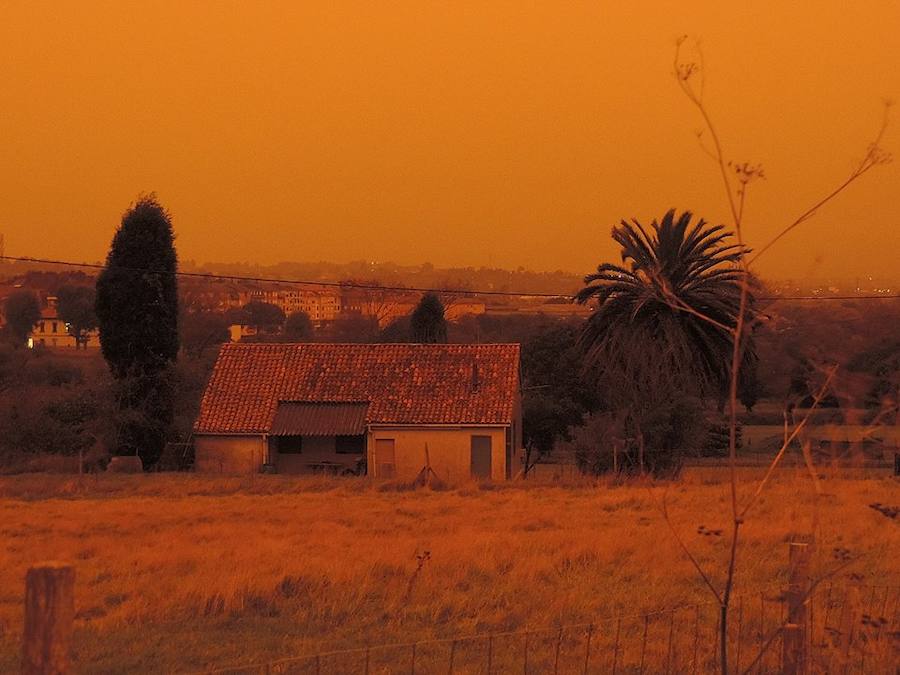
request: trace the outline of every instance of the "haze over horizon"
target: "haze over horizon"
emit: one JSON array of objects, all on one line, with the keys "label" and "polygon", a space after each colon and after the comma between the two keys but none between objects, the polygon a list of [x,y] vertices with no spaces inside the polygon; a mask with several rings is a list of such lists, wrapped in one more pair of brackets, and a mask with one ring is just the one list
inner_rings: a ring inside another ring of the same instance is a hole
[{"label": "haze over horizon", "polygon": [[[846,3],[827,0],[810,9],[769,2],[734,7],[708,1],[659,2],[623,6],[601,3],[546,3],[523,11],[520,4],[496,2],[468,5],[343,3],[337,6],[285,3],[158,3],[140,12],[123,3],[26,3],[8,6],[0,30],[2,135],[7,157],[1,168],[0,228],[10,255],[102,260],[123,211],[141,192],[155,191],[173,215],[181,259],[201,262],[368,259],[440,266],[487,266],[584,273],[617,255],[608,231],[624,217],[648,223],[674,206],[727,225],[727,208],[716,168],[696,142],[699,119],[671,76],[675,36],[686,32],[701,37],[707,70],[706,95],[730,159],[763,164],[768,179],[751,186],[745,227],[749,244],[759,246],[800,212],[844,180],[880,126],[883,99],[900,95],[899,3],[875,0],[848,13]],[[895,274],[897,260],[900,162],[877,168],[768,254],[758,271],[772,278]],[[898,155],[900,121],[896,113],[882,144]]]}]

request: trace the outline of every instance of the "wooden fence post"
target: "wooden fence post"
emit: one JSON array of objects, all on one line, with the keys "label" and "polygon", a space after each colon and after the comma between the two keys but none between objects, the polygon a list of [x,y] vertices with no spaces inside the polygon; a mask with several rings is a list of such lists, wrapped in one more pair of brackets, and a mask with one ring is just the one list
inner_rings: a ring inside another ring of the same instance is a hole
[{"label": "wooden fence post", "polygon": [[70,672],[71,658],[70,654],[74,616],[74,593],[75,571],[73,566],[65,563],[49,562],[29,568],[26,576],[24,639],[22,669],[22,675],[61,675]]},{"label": "wooden fence post", "polygon": [[783,628],[783,672],[787,675],[802,675],[808,671],[808,646],[807,633],[809,629],[808,612],[809,600],[808,595],[810,586],[809,579],[809,569],[812,545],[809,541],[794,541],[789,543],[789,586],[786,594],[787,606],[787,621]]}]

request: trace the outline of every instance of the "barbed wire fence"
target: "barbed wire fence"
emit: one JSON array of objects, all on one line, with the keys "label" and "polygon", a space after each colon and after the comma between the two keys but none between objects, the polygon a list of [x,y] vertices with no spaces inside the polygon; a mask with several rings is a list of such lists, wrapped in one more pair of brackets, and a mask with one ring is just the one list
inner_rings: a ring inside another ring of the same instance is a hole
[{"label": "barbed wire fence", "polygon": [[[261,663],[199,671],[207,675],[266,675],[383,674],[391,673],[491,675],[503,673],[543,674],[596,673],[704,673],[717,671],[720,607],[714,600],[647,613],[610,617],[591,623],[365,646],[269,660]],[[822,583],[806,597],[802,650],[803,672],[893,673],[900,658],[900,587],[875,585]],[[784,659],[791,659],[784,637],[790,611],[783,581],[761,590],[737,596],[731,607],[729,622],[730,672],[753,674],[788,672]]]}]

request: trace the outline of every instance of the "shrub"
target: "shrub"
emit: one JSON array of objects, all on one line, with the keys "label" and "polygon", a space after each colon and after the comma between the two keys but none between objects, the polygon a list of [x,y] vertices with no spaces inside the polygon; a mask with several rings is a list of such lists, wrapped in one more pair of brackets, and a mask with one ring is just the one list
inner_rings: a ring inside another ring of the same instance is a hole
[{"label": "shrub", "polygon": [[658,404],[648,409],[615,414],[605,413],[593,415],[584,426],[574,431],[572,445],[577,466],[583,472],[597,475],[613,471],[623,474],[647,473],[660,477],[672,477],[680,472],[685,456],[696,453],[706,434],[705,419],[699,400],[687,396]]}]

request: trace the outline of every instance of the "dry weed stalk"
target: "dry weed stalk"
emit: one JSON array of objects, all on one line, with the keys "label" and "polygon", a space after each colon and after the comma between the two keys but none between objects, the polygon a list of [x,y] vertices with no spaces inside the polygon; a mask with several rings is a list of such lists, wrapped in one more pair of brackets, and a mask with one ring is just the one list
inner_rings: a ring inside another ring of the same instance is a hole
[{"label": "dry weed stalk", "polygon": [[416,562],[416,568],[409,578],[403,602],[404,606],[409,604],[414,590],[415,584],[422,570],[427,562],[431,560],[431,555],[430,551],[426,550],[420,553],[418,551],[415,556]]},{"label": "dry weed stalk", "polygon": [[[892,157],[880,145],[888,125],[890,102],[886,102],[881,126],[862,159],[843,182],[801,213],[748,260],[743,238],[743,216],[749,183],[765,177],[762,165],[727,161],[719,134],[704,101],[705,71],[699,42],[694,42],[698,60],[683,60],[682,48],[687,36],[678,39],[674,57],[674,75],[682,92],[699,113],[712,143],[711,149],[703,144],[702,131],[697,134],[703,150],[718,166],[739,246],[742,251],[739,265],[743,271],[738,315],[733,329],[721,325],[695,308],[683,306],[684,302],[673,302],[672,307],[695,315],[733,334],[733,344],[729,390],[729,442],[728,457],[732,523],[726,580],[722,592],[718,591],[676,531],[668,515],[664,499],[660,506],[663,516],[681,548],[720,604],[719,649],[720,673],[728,673],[728,613],[734,584],[740,528],[790,444],[800,434],[824,395],[836,371],[836,366],[832,368],[803,420],[789,434],[786,416],[784,443],[769,466],[765,475],[743,507],[739,503],[736,469],[737,409],[739,370],[743,355],[745,326],[747,318],[750,282],[750,267],[783,237],[814,216],[820,208],[829,203],[874,167],[888,163]],[[803,444],[806,463],[817,490],[820,491],[808,444]]]}]

